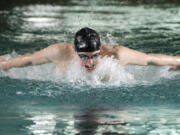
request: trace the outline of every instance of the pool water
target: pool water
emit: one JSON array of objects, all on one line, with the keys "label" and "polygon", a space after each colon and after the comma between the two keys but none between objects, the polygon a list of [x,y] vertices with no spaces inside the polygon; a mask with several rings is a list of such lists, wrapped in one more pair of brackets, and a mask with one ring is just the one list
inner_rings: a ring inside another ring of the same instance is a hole
[{"label": "pool water", "polygon": [[[106,57],[102,59],[96,70],[91,74],[86,73],[75,61],[69,67],[65,78],[60,74],[52,63],[42,65],[19,68],[13,68],[7,71],[0,70],[0,134],[5,135],[180,135],[180,71],[168,71],[170,67],[146,66],[129,65],[125,67],[119,65],[115,59]],[[76,0],[49,2],[51,1],[23,2],[19,2],[10,0],[6,2],[0,2],[0,56],[4,56],[10,58],[27,53],[31,53],[46,47],[51,44],[59,42],[64,42],[73,43],[74,33],[82,27],[89,27],[95,29],[100,35],[102,43],[112,45],[121,45],[147,53],[161,53],[169,55],[180,55],[180,5],[179,1],[172,1],[165,0],[161,2],[155,1],[151,3],[143,0],[130,1],[116,0],[108,1],[104,0],[98,1],[86,1]]]}]

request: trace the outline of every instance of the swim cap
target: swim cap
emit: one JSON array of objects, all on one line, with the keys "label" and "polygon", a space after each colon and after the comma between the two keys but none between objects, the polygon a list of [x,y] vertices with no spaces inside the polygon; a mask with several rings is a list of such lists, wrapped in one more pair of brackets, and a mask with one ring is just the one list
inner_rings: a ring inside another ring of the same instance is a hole
[{"label": "swim cap", "polygon": [[75,44],[75,50],[78,52],[91,52],[99,50],[101,45],[100,40],[98,33],[94,30],[87,27],[80,29],[75,35],[74,46]]}]

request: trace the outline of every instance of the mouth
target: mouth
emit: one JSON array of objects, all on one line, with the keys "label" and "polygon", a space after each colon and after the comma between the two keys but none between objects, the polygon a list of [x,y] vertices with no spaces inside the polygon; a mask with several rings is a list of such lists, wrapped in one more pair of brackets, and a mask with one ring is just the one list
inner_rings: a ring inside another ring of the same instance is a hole
[{"label": "mouth", "polygon": [[93,71],[95,68],[95,66],[91,66],[85,65],[86,70],[89,71]]}]

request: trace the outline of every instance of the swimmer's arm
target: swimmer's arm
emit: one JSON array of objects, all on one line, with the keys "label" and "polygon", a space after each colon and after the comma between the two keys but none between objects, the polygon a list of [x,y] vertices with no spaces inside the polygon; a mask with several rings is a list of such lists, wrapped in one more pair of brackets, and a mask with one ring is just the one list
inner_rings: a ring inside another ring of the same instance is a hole
[{"label": "swimmer's arm", "polygon": [[169,69],[172,70],[179,70],[180,68],[180,56],[171,56],[160,54],[147,54],[148,56],[148,62],[149,66],[150,64],[162,66],[173,66]]},{"label": "swimmer's arm", "polygon": [[147,66],[145,65],[150,65],[167,66],[173,66],[172,70],[173,69],[175,70],[179,68],[180,68],[180,56],[171,56],[160,54],[154,54],[150,53],[148,54],[131,49],[125,47],[121,47],[121,49],[119,49],[119,58],[123,65],[131,64],[142,65]]},{"label": "swimmer's arm", "polygon": [[32,54],[27,54],[15,57],[15,58],[8,59],[2,58],[0,58],[0,69],[6,70],[14,67],[23,67],[31,65],[38,65],[46,63],[51,62],[54,56],[52,55],[56,55],[58,49],[56,49],[55,45],[51,45],[53,46],[50,46],[46,48],[36,52]]}]

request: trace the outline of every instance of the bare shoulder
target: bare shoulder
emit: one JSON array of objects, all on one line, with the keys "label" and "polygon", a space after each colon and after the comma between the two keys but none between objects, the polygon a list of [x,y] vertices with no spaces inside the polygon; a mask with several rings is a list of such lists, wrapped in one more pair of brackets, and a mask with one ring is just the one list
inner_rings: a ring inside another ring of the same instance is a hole
[{"label": "bare shoulder", "polygon": [[126,55],[132,53],[142,53],[133,49],[131,49],[127,47],[119,45],[105,45],[103,46],[106,50],[110,50],[109,51],[116,54],[117,56],[118,54],[118,58],[119,57],[125,54]]},{"label": "bare shoulder", "polygon": [[68,50],[72,50],[73,46],[72,44],[68,43],[58,43],[50,45],[47,47],[47,48],[51,50],[58,51],[59,52],[63,52],[67,50],[68,52]]},{"label": "bare shoulder", "polygon": [[102,56],[115,56],[113,57],[118,58],[119,57],[119,53],[122,49],[123,50],[124,47],[119,45],[102,45],[101,50],[101,51]]},{"label": "bare shoulder", "polygon": [[105,50],[109,51],[107,50],[112,51],[116,51],[114,52],[122,50],[125,48],[126,48],[126,47],[119,45],[105,45],[103,44],[101,49],[104,50]]},{"label": "bare shoulder", "polygon": [[49,59],[54,59],[52,60],[58,59],[58,60],[66,58],[66,59],[70,58],[73,53],[74,49],[73,50],[73,45],[68,43],[55,43],[57,44],[53,44],[44,49],[45,51],[49,57]]}]

